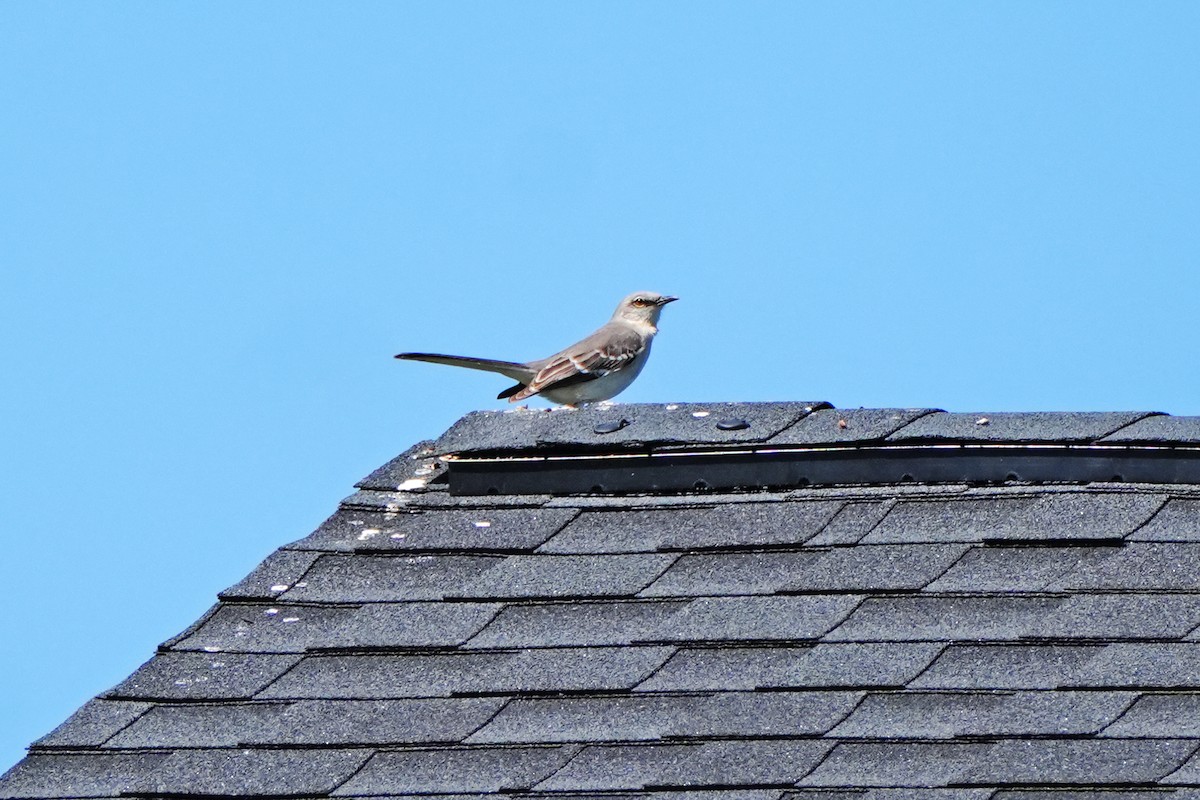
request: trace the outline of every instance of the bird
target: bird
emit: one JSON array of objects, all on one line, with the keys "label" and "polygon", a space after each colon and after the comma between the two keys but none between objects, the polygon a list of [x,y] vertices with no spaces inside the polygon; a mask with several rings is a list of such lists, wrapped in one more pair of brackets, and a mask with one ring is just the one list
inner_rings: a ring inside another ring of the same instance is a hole
[{"label": "bird", "polygon": [[658,331],[657,324],[664,306],[679,298],[646,291],[632,293],[622,299],[609,321],[584,339],[546,358],[528,362],[516,362],[430,353],[401,353],[394,356],[398,359],[442,364],[503,374],[519,383],[497,394],[497,398],[515,402],[537,395],[557,404],[572,407],[609,400],[629,386],[641,371],[647,361],[653,340]]}]

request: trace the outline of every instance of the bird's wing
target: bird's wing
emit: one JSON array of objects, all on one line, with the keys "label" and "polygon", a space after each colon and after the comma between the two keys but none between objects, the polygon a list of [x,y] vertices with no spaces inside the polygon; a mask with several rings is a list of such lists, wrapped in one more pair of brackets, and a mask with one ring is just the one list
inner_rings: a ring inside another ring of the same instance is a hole
[{"label": "bird's wing", "polygon": [[618,323],[608,323],[585,339],[543,362],[533,364],[538,370],[526,387],[512,399],[521,399],[550,389],[559,388],[598,378],[625,367],[632,362],[645,350],[647,337],[629,326]]}]

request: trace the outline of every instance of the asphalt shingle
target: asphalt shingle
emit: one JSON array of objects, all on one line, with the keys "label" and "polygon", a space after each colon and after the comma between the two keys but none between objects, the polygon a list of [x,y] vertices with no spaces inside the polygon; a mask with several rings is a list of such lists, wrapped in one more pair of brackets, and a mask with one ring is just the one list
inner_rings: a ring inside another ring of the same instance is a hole
[{"label": "asphalt shingle", "polygon": [[279,677],[299,661],[300,656],[221,653],[161,653],[142,666],[131,676],[103,696],[112,699],[155,700],[231,700],[248,699]]},{"label": "asphalt shingle", "polygon": [[310,552],[305,552],[282,549],[273,553],[248,576],[219,594],[220,598],[226,600],[244,599],[249,600],[272,600],[288,589],[306,573],[320,554]]},{"label": "asphalt shingle", "polygon": [[824,637],[828,641],[915,641],[1049,639],[1154,639],[1182,637],[1200,624],[1200,596],[1180,595],[1103,595],[1071,596],[938,597],[928,596],[867,598],[848,619]]},{"label": "asphalt shingle", "polygon": [[105,746],[118,749],[155,748],[227,748],[236,747],[251,739],[257,730],[276,728],[278,720],[287,712],[287,703],[246,703],[198,704],[190,703],[156,705],[134,723],[111,739]]},{"label": "asphalt shingle", "polygon": [[143,775],[157,768],[171,754],[160,752],[141,752],[127,754],[105,753],[33,753],[0,778],[0,798],[83,798],[116,797],[130,788],[135,776]]},{"label": "asphalt shingle", "polygon": [[1141,695],[1124,714],[1105,728],[1100,735],[1122,738],[1187,738],[1200,739],[1200,694],[1192,693],[1151,694]]},{"label": "asphalt shingle", "polygon": [[[625,404],[584,408],[569,412],[520,409],[502,412],[474,412],[462,418],[434,443],[436,451],[465,453],[521,449],[595,450],[636,449],[654,445],[690,444],[719,445],[766,441],[814,410],[828,404],[795,402],[791,403],[721,403]],[[746,427],[730,426],[731,422],[744,422]],[[615,431],[603,427],[621,425]]]},{"label": "asphalt shingle", "polygon": [[[1195,421],[1140,414],[960,415],[896,409],[815,410],[803,404],[693,404],[471,414],[434,446],[424,442],[373,473],[315,533],[278,551],[135,673],[34,744],[31,755],[0,779],[0,797],[258,797],[480,800],[501,796],[561,800],[1200,800],[1200,549],[1200,484],[1188,484],[1200,431]],[[1092,459],[1092,442],[1104,436],[1104,482],[963,480],[956,465],[943,472],[958,483],[861,483],[869,469],[816,488],[802,481],[813,463],[883,463],[893,454],[929,459],[990,458],[996,444],[1046,442],[1031,449]],[[498,457],[478,487],[452,481],[435,449],[461,446],[465,454]],[[722,490],[653,488],[691,461],[713,470],[736,468]],[[566,488],[581,461],[620,465],[622,494]],[[506,463],[522,465],[536,494],[517,494],[500,476]],[[1121,458],[1137,459],[1136,482],[1118,479]],[[770,490],[754,488],[760,467],[777,481]],[[459,494],[491,485],[499,494]]]},{"label": "asphalt shingle", "polygon": [[806,543],[812,546],[849,545],[857,543],[879,523],[889,512],[894,502],[889,500],[879,501],[847,502],[829,523],[815,536]]},{"label": "asphalt shingle", "polygon": [[917,590],[935,579],[967,551],[966,544],[910,546],[861,546],[853,548],[811,549],[787,552],[751,552],[684,555],[654,583],[642,592],[643,596],[686,596],[740,594],[770,594],[780,592],[845,592]]},{"label": "asphalt shingle", "polygon": [[924,670],[939,654],[942,645],[927,643],[831,643],[805,647],[724,648],[683,648],[649,679],[637,686],[637,691],[686,691],[819,688],[897,687],[905,685]]},{"label": "asphalt shingle", "polygon": [[894,692],[869,694],[850,716],[831,731],[833,737],[858,738],[949,739],[974,736],[1058,736],[1095,734],[1115,719],[1133,702],[1136,693],[1052,692],[1039,691],[1011,692],[958,691],[954,692]]},{"label": "asphalt shingle", "polygon": [[647,554],[625,555],[596,555],[582,556],[537,554],[525,556],[509,556],[493,569],[446,592],[446,596],[486,599],[501,598],[615,597],[632,597],[652,582],[674,562],[676,556]]},{"label": "asphalt shingle", "polygon": [[940,412],[923,416],[888,437],[888,441],[910,443],[916,441],[995,442],[1093,442],[1103,438],[1146,416],[1147,412],[1054,412],[1032,413],[1024,412],[952,413]]},{"label": "asphalt shingle", "polygon": [[517,743],[657,740],[672,738],[692,738],[817,735],[824,733],[851,711],[862,695],[855,692],[723,692],[700,695],[647,695],[612,697],[517,699],[467,741],[474,743]]},{"label": "asphalt shingle", "polygon": [[988,645],[959,643],[948,646],[927,670],[909,684],[912,689],[1054,689],[1066,684],[1070,676],[1101,655],[1105,648],[1101,645],[1032,644]]},{"label": "asphalt shingle", "polygon": [[532,552],[571,520],[575,512],[564,508],[438,509],[407,509],[395,512],[343,508],[327,520],[310,536],[294,544],[292,548],[343,552],[358,551],[476,552],[485,553]]},{"label": "asphalt shingle", "polygon": [[327,794],[354,774],[371,754],[362,750],[302,749],[247,749],[177,750],[168,755],[154,770],[128,783],[126,791],[139,794],[166,795],[229,795],[234,792],[249,795],[290,796]]},{"label": "asphalt shingle", "polygon": [[540,552],[557,553],[615,553],[666,550],[689,550],[737,546],[801,544],[819,532],[841,508],[841,502],[816,500],[804,502],[741,503],[705,508],[685,508],[608,511],[585,511],[542,547]]},{"label": "asphalt shingle", "polygon": [[770,439],[772,445],[808,445],[862,443],[880,441],[926,414],[933,413],[934,409],[825,409],[816,411]]},{"label": "asphalt shingle", "polygon": [[946,500],[902,501],[863,539],[864,543],[1023,541],[1052,540],[1110,540],[1124,538],[1149,520],[1166,499],[1158,494],[1064,492],[1038,495],[1003,494]]},{"label": "asphalt shingle", "polygon": [[1120,549],[1112,547],[973,547],[940,577],[924,588],[929,592],[1036,592],[1046,590],[1057,581],[1076,572],[1089,575],[1101,562],[1113,557]]},{"label": "asphalt shingle", "polygon": [[1051,584],[1050,589],[1071,591],[1090,590],[1159,590],[1200,591],[1200,570],[1195,569],[1200,560],[1200,543],[1130,543],[1109,558],[1085,571],[1075,570]]},{"label": "asphalt shingle", "polygon": [[506,605],[495,618],[465,645],[469,648],[565,647],[572,646],[622,645],[647,640],[691,601],[687,600],[615,601],[561,602]]},{"label": "asphalt shingle", "polygon": [[1100,440],[1107,443],[1140,443],[1153,444],[1176,443],[1192,444],[1200,443],[1200,416],[1173,416],[1160,414],[1145,417],[1117,430]]},{"label": "asphalt shingle", "polygon": [[486,652],[407,655],[350,655],[308,656],[291,671],[258,695],[264,699],[368,699],[446,697],[455,694],[627,690],[644,680],[674,653],[671,647],[625,647],[560,648],[511,652]]},{"label": "asphalt shingle", "polygon": [[1129,536],[1129,540],[1142,541],[1183,542],[1200,542],[1200,499],[1171,498],[1154,517]]},{"label": "asphalt shingle", "polygon": [[1064,783],[1071,784],[1140,783],[1159,779],[1177,769],[1197,747],[1195,742],[1184,740],[1152,740],[1027,739],[979,743],[889,742],[881,743],[840,743],[820,766],[800,782],[805,785],[828,785],[893,786],[899,784],[934,787],[955,784],[991,785]]},{"label": "asphalt shingle", "polygon": [[370,796],[414,792],[425,794],[435,792],[498,792],[503,790],[526,789],[556,771],[577,752],[577,748],[558,746],[503,747],[457,747],[428,750],[414,749],[376,754],[360,772],[334,792],[334,796]]},{"label": "asphalt shingle", "polygon": [[817,740],[740,740],[674,745],[595,745],[586,747],[568,764],[536,788],[559,791],[586,791],[604,788],[623,788],[703,786],[756,786],[794,783],[820,761],[831,745]]},{"label": "asphalt shingle", "polygon": [[151,704],[143,702],[92,699],[50,733],[35,742],[33,746],[41,748],[72,748],[99,747],[150,709]]}]

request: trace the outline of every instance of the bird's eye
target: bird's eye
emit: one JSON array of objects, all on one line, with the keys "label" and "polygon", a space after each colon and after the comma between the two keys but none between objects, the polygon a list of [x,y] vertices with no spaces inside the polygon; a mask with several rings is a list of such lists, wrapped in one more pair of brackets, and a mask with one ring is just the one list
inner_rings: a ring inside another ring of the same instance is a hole
[{"label": "bird's eye", "polygon": [[648,305],[648,301],[642,297],[638,297],[633,300],[633,304],[637,306],[642,307]]}]

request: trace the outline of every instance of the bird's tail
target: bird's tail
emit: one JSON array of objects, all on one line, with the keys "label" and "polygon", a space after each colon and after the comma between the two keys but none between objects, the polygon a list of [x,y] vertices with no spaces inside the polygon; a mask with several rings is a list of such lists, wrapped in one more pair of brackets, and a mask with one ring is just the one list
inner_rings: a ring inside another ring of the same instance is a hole
[{"label": "bird's tail", "polygon": [[497,373],[502,374],[514,380],[526,383],[533,378],[535,371],[523,363],[478,358],[426,353],[401,353],[394,357],[398,359],[428,362]]}]

